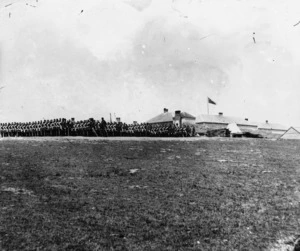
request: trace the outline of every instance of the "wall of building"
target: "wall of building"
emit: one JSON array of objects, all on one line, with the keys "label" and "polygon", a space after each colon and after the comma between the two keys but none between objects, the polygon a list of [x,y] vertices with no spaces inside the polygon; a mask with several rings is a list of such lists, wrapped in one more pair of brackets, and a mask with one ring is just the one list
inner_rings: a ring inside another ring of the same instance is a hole
[{"label": "wall of building", "polygon": [[254,130],[252,131],[257,130],[257,126],[243,125],[238,124],[237,126],[241,129],[248,130]]},{"label": "wall of building", "polygon": [[[198,126],[199,124],[199,128],[206,129],[213,129],[211,130],[218,129],[227,128],[228,124],[224,123],[210,123],[200,122],[202,123],[197,123]],[[240,129],[249,130],[257,130],[257,126],[245,125],[237,125]]]},{"label": "wall of building", "polygon": [[267,129],[259,128],[258,131],[263,131],[261,132],[276,134],[280,135],[286,132],[286,130],[281,130]]},{"label": "wall of building", "polygon": [[182,124],[186,124],[187,126],[187,124],[192,125],[194,125],[196,121],[195,119],[187,118],[182,118]]},{"label": "wall of building", "polygon": [[214,123],[206,123],[200,122],[202,123],[197,123],[198,127],[197,125],[197,128],[200,128],[204,130],[211,129],[209,130],[220,129],[226,128],[228,124]]}]

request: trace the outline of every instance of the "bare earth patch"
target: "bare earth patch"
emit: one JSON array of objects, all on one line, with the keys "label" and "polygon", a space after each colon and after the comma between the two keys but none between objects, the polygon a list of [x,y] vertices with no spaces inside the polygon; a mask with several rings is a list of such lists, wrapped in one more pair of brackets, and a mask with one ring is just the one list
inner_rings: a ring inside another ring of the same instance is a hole
[{"label": "bare earth patch", "polygon": [[19,188],[9,187],[1,187],[0,191],[5,192],[10,192],[16,195],[22,194],[26,195],[30,195],[33,196],[33,192],[26,189]]}]

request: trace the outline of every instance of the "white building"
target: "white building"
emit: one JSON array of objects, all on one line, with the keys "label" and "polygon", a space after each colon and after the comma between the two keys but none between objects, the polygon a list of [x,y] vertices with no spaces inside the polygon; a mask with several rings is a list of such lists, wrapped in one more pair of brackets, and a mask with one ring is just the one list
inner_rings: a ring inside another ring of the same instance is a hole
[{"label": "white building", "polygon": [[196,123],[201,130],[214,129],[221,129],[226,128],[230,124],[236,124],[242,131],[242,129],[251,130],[256,130],[257,128],[257,123],[254,122],[250,122],[246,117],[245,119],[237,117],[228,116],[224,116],[222,112],[217,115],[207,115],[203,114],[196,117]]}]

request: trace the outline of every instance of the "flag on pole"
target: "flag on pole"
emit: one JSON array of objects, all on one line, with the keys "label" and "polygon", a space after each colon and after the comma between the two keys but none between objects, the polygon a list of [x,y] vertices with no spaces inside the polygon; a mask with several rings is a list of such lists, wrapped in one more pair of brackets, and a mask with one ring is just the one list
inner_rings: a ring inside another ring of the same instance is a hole
[{"label": "flag on pole", "polygon": [[208,97],[208,103],[215,105],[216,105],[216,103]]}]

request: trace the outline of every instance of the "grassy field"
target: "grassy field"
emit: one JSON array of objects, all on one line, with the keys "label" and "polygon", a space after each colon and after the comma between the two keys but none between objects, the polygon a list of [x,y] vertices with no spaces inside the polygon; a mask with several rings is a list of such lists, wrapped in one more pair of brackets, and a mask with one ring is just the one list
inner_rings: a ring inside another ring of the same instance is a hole
[{"label": "grassy field", "polygon": [[97,139],[22,139],[0,140],[0,250],[247,250],[293,250],[293,245],[283,242],[300,234],[300,141],[274,141],[258,139],[203,139],[191,141],[179,140],[164,141],[160,140],[105,140]]}]

